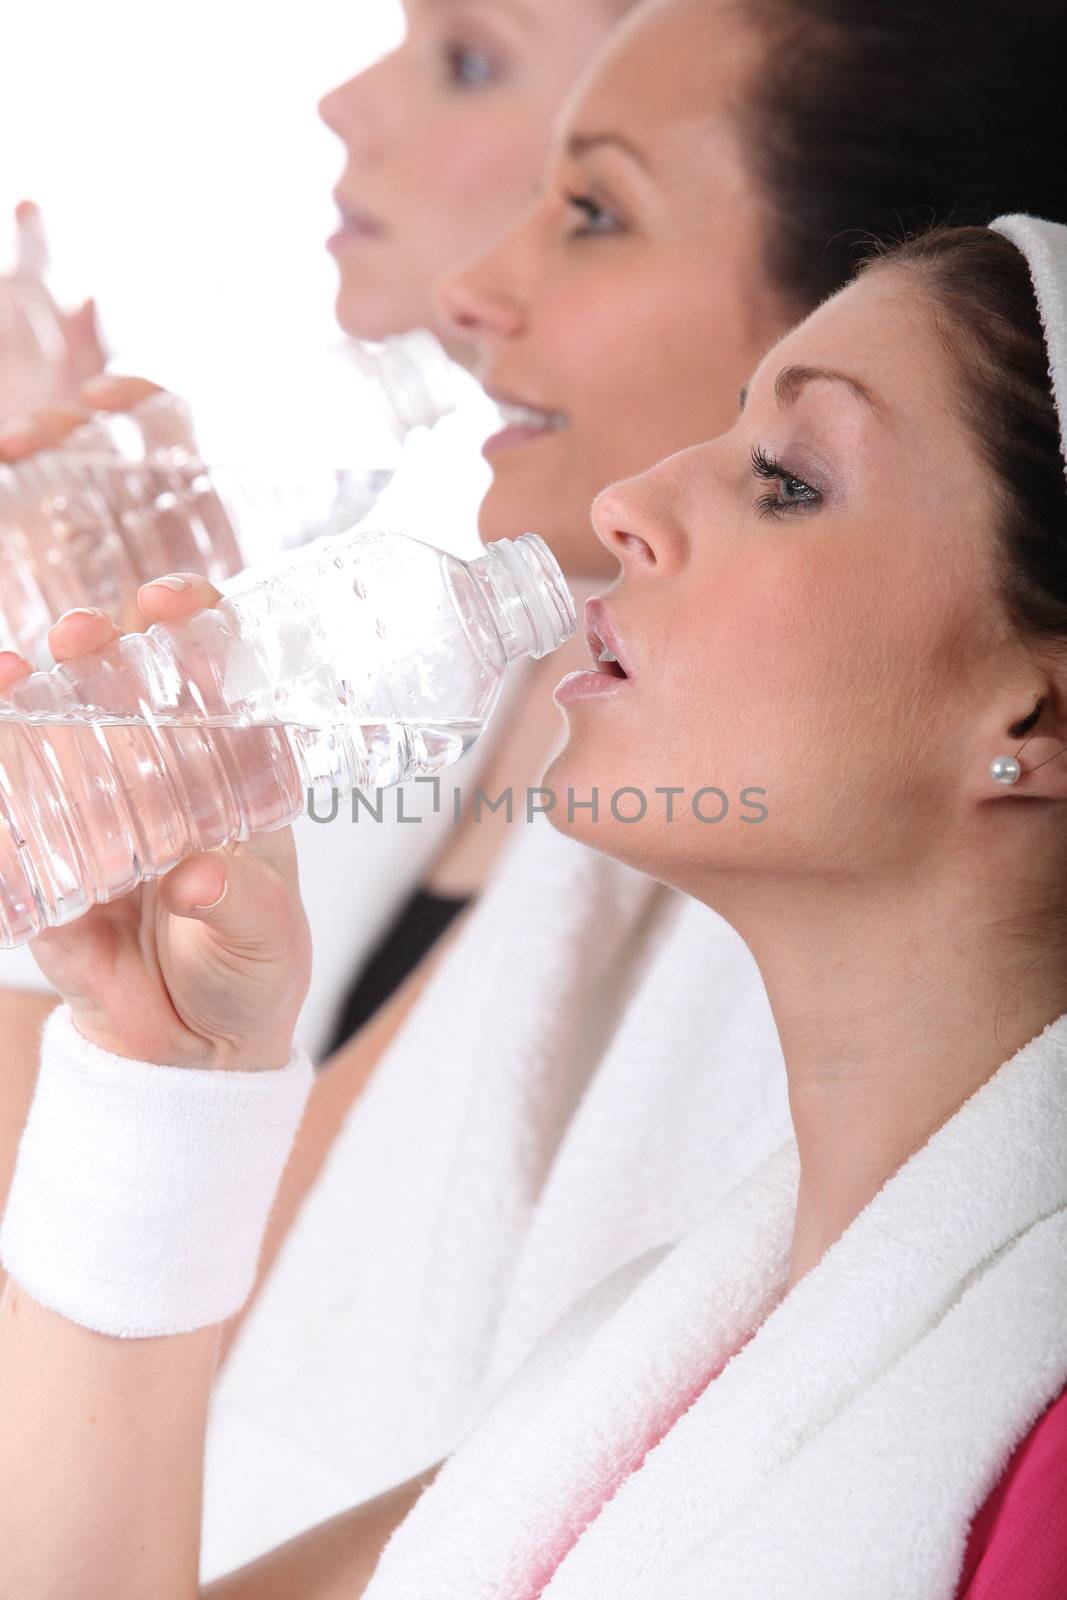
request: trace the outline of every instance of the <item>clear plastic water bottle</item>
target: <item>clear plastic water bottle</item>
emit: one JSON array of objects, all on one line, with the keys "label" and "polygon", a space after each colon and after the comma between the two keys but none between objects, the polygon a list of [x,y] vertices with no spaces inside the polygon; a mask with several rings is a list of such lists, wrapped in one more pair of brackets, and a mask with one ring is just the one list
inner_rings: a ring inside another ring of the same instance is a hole
[{"label": "clear plastic water bottle", "polygon": [[159,390],[123,413],[100,412],[68,437],[62,455],[117,456],[130,467],[152,466],[161,477],[160,489],[196,515],[206,495],[209,521],[216,520],[219,500],[230,514],[245,560],[277,548],[292,548],[350,527],[369,512],[397,469],[405,441],[415,429],[433,426],[456,405],[456,367],[435,337],[424,329],[374,343],[345,338],[326,354],[287,352],[269,383],[242,364],[240,378],[216,358],[213,382],[197,396],[195,436],[190,408],[174,394]]},{"label": "clear plastic water bottle", "polygon": [[[453,365],[432,335],[419,332],[371,346],[348,340],[337,348],[338,361],[310,366],[320,386],[331,367],[344,369],[331,390],[333,449],[344,434],[351,466],[340,466],[293,435],[292,404],[262,392],[257,406],[234,397],[229,408],[243,427],[215,428],[217,438],[239,443],[230,460],[205,462],[186,403],[167,390],[150,394],[125,413],[97,412],[58,447],[0,469],[0,621],[6,642],[36,664],[47,660],[46,633],[54,618],[73,605],[105,609],[124,629],[137,627],[136,588],[162,571],[185,570],[207,577],[217,586],[270,551],[289,549],[351,527],[369,512],[396,470],[405,439],[414,428],[433,425],[454,405]],[[316,418],[315,437],[321,432],[321,408]]]},{"label": "clear plastic water bottle", "polygon": [[482,556],[466,562],[400,534],[359,533],[323,541],[264,578],[246,575],[239,590],[182,622],[125,636],[102,651],[26,677],[0,703],[0,946],[15,946],[167,872],[187,855],[291,823],[311,797],[383,787],[437,772],[459,758],[485,729],[510,660],[546,655],[572,635],[578,622],[566,581],[545,543],[533,534],[489,544]]}]

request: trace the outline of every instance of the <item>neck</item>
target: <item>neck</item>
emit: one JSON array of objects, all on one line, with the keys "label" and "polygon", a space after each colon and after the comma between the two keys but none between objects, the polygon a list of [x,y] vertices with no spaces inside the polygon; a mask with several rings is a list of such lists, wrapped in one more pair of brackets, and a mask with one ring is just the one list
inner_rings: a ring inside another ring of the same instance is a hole
[{"label": "neck", "polygon": [[[891,1176],[1000,1066],[1067,1009],[1067,973],[1052,946],[1037,950],[1020,937],[1024,908],[1016,922],[1002,899],[958,871],[931,882],[929,862],[913,883],[857,887],[855,881],[796,895],[777,885],[745,883],[744,915],[727,914],[753,951],[766,985],[787,1067],[789,1097],[801,1171],[788,1289],[809,1271]],[[708,897],[726,911],[721,893]]]}]

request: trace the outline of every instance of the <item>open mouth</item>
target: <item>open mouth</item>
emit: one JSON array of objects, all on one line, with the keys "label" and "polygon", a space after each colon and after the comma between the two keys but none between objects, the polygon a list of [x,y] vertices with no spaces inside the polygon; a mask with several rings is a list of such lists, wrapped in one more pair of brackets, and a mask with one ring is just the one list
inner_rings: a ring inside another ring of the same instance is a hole
[{"label": "open mouth", "polygon": [[632,680],[632,665],[627,646],[621,639],[601,598],[593,598],[587,602],[584,613],[585,633],[595,670],[574,671],[566,675],[556,687],[553,696],[556,704],[563,708],[573,707],[579,704],[615,700],[622,694],[622,685]]},{"label": "open mouth", "polygon": [[335,194],[334,198],[339,213],[339,226],[331,238],[330,243],[342,242],[346,240],[378,238],[382,236],[385,230],[381,221],[375,216],[343,200]]},{"label": "open mouth", "polygon": [[559,431],[568,425],[568,418],[563,412],[531,403],[486,387],[486,392],[499,411],[503,427],[486,442],[483,453],[490,455],[499,450],[543,438]]},{"label": "open mouth", "polygon": [[597,671],[617,678],[627,678],[628,676],[616,657],[611,653],[607,646],[601,646],[598,654],[596,647],[596,642],[590,640],[590,647],[593,652]]},{"label": "open mouth", "polygon": [[626,662],[623,647],[602,600],[595,598],[587,602],[584,617],[587,640],[597,673],[620,679],[628,679],[631,675]]},{"label": "open mouth", "polygon": [[544,432],[556,431],[567,423],[563,413],[516,402],[496,401],[505,428],[515,427],[530,428]]}]

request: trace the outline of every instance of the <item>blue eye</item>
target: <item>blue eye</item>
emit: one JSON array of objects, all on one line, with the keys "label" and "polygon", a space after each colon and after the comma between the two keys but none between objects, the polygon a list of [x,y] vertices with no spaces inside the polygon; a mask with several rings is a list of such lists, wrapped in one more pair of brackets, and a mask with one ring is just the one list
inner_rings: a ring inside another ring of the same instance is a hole
[{"label": "blue eye", "polygon": [[755,504],[757,515],[780,515],[813,509],[822,499],[820,492],[779,464],[762,447],[753,448],[751,459],[753,472],[760,479],[775,483],[776,489],[758,497]]},{"label": "blue eye", "polygon": [[499,74],[497,64],[485,51],[453,43],[445,48],[445,58],[450,83],[462,89],[483,87],[496,81]]},{"label": "blue eye", "polygon": [[571,233],[570,237],[581,237],[622,232],[623,224],[615,214],[588,196],[568,192],[566,197],[568,205],[579,212],[586,220]]}]

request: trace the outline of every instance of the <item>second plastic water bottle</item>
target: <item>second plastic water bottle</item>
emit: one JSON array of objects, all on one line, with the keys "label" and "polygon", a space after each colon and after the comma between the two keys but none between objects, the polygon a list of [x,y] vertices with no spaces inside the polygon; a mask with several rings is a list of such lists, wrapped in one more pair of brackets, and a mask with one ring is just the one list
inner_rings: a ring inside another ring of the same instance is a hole
[{"label": "second plastic water bottle", "polygon": [[[434,425],[456,405],[454,366],[432,335],[419,331],[372,346],[348,339],[326,360],[309,358],[302,371],[289,362],[286,394],[301,381],[316,398],[315,406],[297,406],[277,393],[280,383],[215,381],[215,445],[202,455],[203,415],[195,428],[188,406],[172,392],[153,389],[122,412],[97,411],[56,446],[0,468],[0,626],[13,646],[35,664],[47,660],[46,635],[52,620],[70,606],[104,608],[123,628],[136,627],[137,585],[168,569],[195,572],[217,584],[271,553],[351,528],[367,514],[396,471],[410,433]],[[208,438],[212,435],[211,407],[206,405]]]}]

